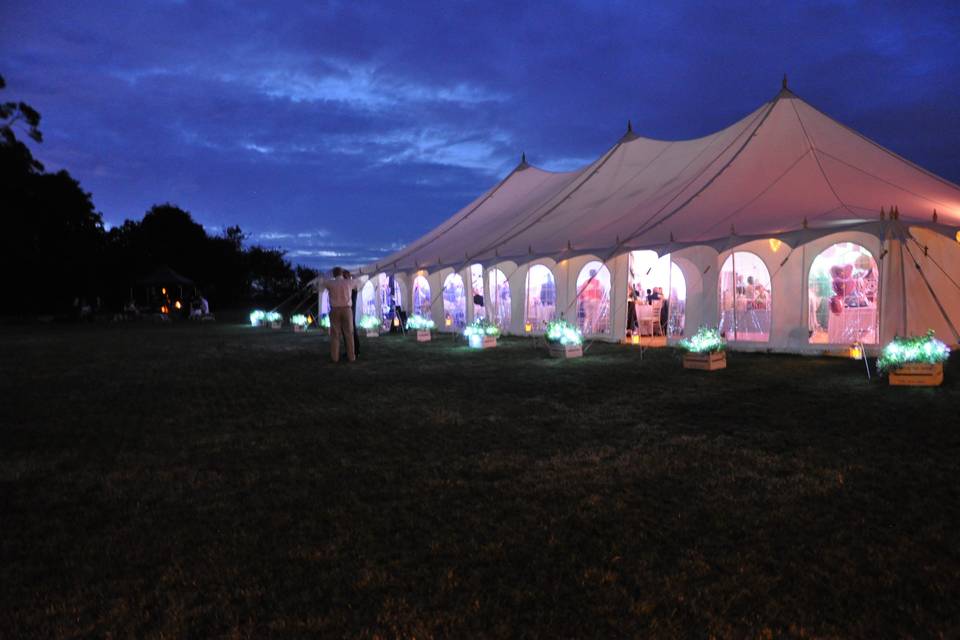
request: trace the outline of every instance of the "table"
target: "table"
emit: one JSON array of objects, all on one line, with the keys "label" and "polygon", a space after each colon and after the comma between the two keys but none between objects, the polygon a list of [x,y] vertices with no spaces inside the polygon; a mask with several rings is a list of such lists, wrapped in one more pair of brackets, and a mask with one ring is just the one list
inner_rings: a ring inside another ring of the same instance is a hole
[{"label": "table", "polygon": [[876,307],[844,307],[841,314],[830,313],[828,321],[828,344],[850,344],[857,341],[862,341],[872,343],[876,341],[875,335],[876,323]]}]

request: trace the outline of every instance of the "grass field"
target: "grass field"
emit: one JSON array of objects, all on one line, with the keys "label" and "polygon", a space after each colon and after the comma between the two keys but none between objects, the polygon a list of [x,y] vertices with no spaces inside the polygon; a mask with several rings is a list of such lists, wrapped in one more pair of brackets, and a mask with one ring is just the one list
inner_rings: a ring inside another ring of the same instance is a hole
[{"label": "grass field", "polygon": [[223,325],[0,328],[0,637],[250,637],[312,635],[323,637],[958,637],[960,630],[960,364],[955,356],[939,389],[895,388],[865,378],[862,363],[838,359],[730,354],[728,370],[712,373],[683,371],[676,352],[596,344],[582,360],[552,361],[529,340],[510,339],[494,350],[475,352],[447,338],[427,344],[389,337],[366,341],[360,363],[329,364],[326,337]]}]

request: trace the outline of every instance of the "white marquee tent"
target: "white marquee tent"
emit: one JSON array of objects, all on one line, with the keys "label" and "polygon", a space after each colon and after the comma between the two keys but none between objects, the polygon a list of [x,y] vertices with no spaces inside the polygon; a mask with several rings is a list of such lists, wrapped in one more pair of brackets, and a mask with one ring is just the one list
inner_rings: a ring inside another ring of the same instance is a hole
[{"label": "white marquee tent", "polygon": [[[371,300],[384,302],[394,293],[405,309],[431,315],[439,328],[453,330],[482,313],[497,321],[506,334],[538,333],[552,316],[576,319],[594,339],[621,340],[629,329],[628,289],[661,288],[666,299],[662,330],[672,338],[691,334],[701,325],[720,327],[734,348],[818,353],[852,344],[881,345],[896,335],[914,335],[933,329],[946,343],[960,343],[960,189],[835,121],[792,93],[785,85],[774,99],[725,129],[697,140],[667,141],[639,137],[630,130],[595,162],[575,172],[547,173],[522,161],[506,178],[436,228],[403,249],[362,270]],[[486,306],[474,306],[471,293],[483,295]]]}]

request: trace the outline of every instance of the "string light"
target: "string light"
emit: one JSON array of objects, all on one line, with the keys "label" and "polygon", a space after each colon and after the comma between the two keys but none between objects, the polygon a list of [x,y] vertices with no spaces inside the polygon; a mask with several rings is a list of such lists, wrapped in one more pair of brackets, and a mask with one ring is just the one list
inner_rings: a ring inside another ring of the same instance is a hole
[{"label": "string light", "polygon": [[360,327],[368,331],[378,330],[382,324],[380,319],[374,316],[370,315],[363,315],[359,324]]},{"label": "string light", "polygon": [[481,340],[484,336],[488,336],[496,338],[500,336],[500,329],[494,324],[485,318],[478,318],[464,329],[463,335],[469,339],[474,336],[479,336]]},{"label": "string light", "polygon": [[330,320],[329,315],[325,314],[321,316],[319,322],[319,326],[323,328],[330,329]]},{"label": "string light", "polygon": [[724,351],[726,347],[726,342],[717,329],[705,327],[700,327],[695,335],[688,340],[681,340],[677,345],[682,349],[691,353],[714,353]]},{"label": "string light", "polygon": [[297,314],[292,316],[290,320],[292,324],[300,327],[305,328],[310,324],[308,317],[302,314]]},{"label": "string light", "polygon": [[548,323],[546,328],[545,337],[548,342],[565,346],[575,346],[582,345],[583,341],[583,337],[580,330],[565,320],[557,319]]},{"label": "string light", "polygon": [[272,311],[265,314],[265,318],[268,323],[277,323],[282,322],[282,315],[278,312]]},{"label": "string light", "polygon": [[408,318],[406,326],[407,330],[431,330],[435,328],[435,324],[433,320],[424,317],[419,315],[413,315]]},{"label": "string light", "polygon": [[251,325],[255,327],[260,325],[261,323],[265,321],[266,313],[262,310],[257,309],[251,312],[249,316],[250,321]]},{"label": "string light", "polygon": [[896,337],[885,346],[877,362],[877,367],[880,371],[899,368],[908,364],[937,364],[947,360],[951,349],[943,342],[933,337],[935,333],[930,329],[925,336]]}]

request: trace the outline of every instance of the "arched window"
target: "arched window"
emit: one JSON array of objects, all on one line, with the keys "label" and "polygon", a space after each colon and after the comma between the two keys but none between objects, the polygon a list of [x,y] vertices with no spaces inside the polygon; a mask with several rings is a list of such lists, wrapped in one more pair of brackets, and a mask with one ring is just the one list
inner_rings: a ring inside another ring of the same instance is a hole
[{"label": "arched window", "polygon": [[610,332],[610,272],[600,261],[592,261],[587,263],[579,273],[577,281],[577,323],[583,334],[588,335],[606,334]]},{"label": "arched window", "polygon": [[729,340],[765,342],[769,340],[771,315],[772,290],[769,273],[762,259],[755,254],[747,252],[734,252],[724,262],[720,272],[719,284],[720,304],[720,331]]},{"label": "arched window", "polygon": [[321,296],[319,312],[320,317],[328,316],[330,312],[329,292],[326,288],[322,292]]},{"label": "arched window", "polygon": [[427,279],[423,276],[416,276],[413,283],[413,314],[427,318],[431,318],[431,300],[430,287]]},{"label": "arched window", "polygon": [[[466,324],[466,318],[465,314],[466,306],[464,284],[460,275],[456,273],[451,273],[445,280],[443,288],[444,322],[444,326],[456,330],[463,328]],[[446,325],[449,319],[451,325]]]},{"label": "arched window", "polygon": [[362,288],[360,292],[358,310],[359,317],[357,318],[358,322],[361,316],[367,315],[379,317],[376,298],[375,288],[372,281],[367,281]]},{"label": "arched window", "polygon": [[391,288],[393,296],[393,305],[394,307],[398,306],[403,307],[403,297],[402,293],[403,289],[401,285],[400,277],[397,273],[391,276],[389,284]]},{"label": "arched window", "polygon": [[485,302],[489,307],[492,318],[502,331],[509,329],[511,321],[511,301],[509,284],[504,273],[498,269],[492,269],[488,272],[489,294]]},{"label": "arched window", "polygon": [[470,269],[471,275],[472,292],[471,296],[474,306],[473,310],[474,318],[485,317],[485,308],[483,294],[483,267],[479,264],[473,264]]},{"label": "arched window", "polygon": [[530,323],[532,331],[542,332],[548,322],[554,318],[556,307],[556,287],[554,277],[550,269],[541,264],[531,266],[527,274],[525,292],[526,301],[525,308],[525,323]]},{"label": "arched window", "polygon": [[808,326],[810,333],[809,343],[822,344],[841,344],[848,345],[858,341],[867,344],[876,344],[878,340],[879,278],[878,266],[872,254],[860,245],[848,242],[834,244],[819,254],[812,263],[808,279]]},{"label": "arched window", "polygon": [[[682,270],[672,261],[670,253],[659,257],[654,251],[634,251],[629,254],[628,291],[628,300],[633,299],[632,314],[630,305],[627,309],[627,329],[646,333],[652,323],[654,327],[654,334],[659,327],[667,336],[680,336],[684,335],[685,321],[686,285]],[[661,299],[659,319],[652,318],[650,301]]]}]

